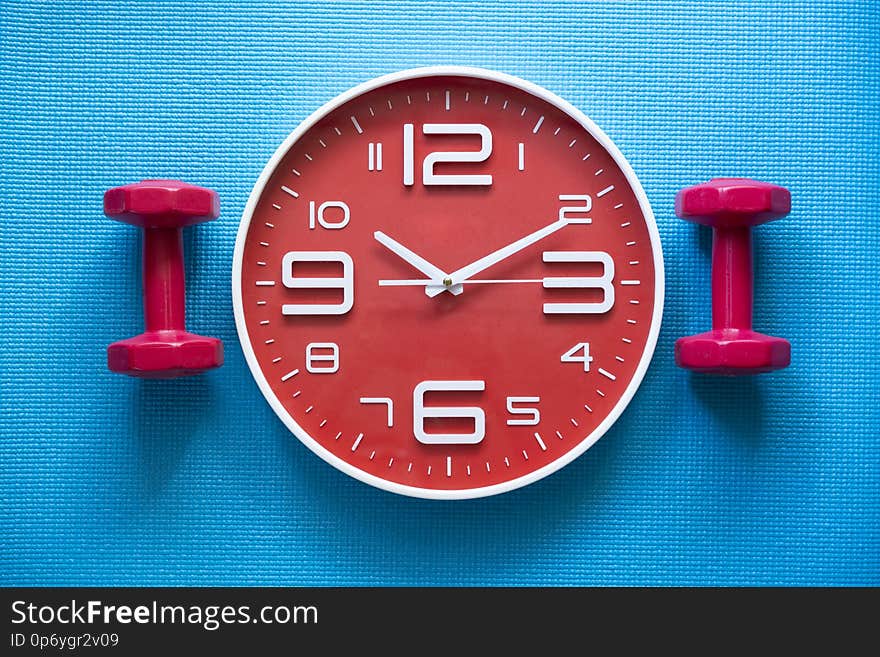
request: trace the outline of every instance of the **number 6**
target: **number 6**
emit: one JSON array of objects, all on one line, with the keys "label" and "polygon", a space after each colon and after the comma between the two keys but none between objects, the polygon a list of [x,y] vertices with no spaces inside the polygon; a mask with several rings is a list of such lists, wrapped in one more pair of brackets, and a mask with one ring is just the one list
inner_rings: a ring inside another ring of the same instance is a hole
[{"label": "number 6", "polygon": [[[420,382],[415,388],[413,394],[413,429],[416,439],[423,444],[476,444],[482,441],[485,436],[485,413],[480,407],[424,407],[424,396],[426,392],[435,391],[441,392],[460,391],[485,391],[485,381],[431,381]],[[424,429],[424,421],[428,418],[469,418],[474,420],[474,429],[472,433],[466,434],[427,434]]]}]

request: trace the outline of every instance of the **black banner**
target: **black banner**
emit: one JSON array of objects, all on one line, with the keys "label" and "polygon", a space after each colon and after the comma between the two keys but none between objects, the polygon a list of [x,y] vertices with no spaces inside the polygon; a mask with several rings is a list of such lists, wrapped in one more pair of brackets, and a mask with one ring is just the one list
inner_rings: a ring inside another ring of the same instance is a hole
[{"label": "black banner", "polygon": [[[273,647],[271,654],[306,647],[320,647],[323,654],[361,653],[380,654],[436,652],[443,645],[459,654],[471,654],[475,641],[498,649],[507,646],[519,653],[528,648],[558,651],[576,645],[580,654],[611,639],[615,652],[653,640],[659,645],[717,647],[719,637],[725,646],[755,646],[755,637],[762,636],[762,646],[775,637],[789,650],[798,637],[807,637],[814,648],[824,631],[833,631],[835,654],[874,626],[878,599],[877,590],[735,589],[625,589],[523,588],[501,589],[451,588],[8,588],[0,590],[5,633],[0,644],[0,654],[60,653],[120,655],[206,653],[236,654]],[[704,636],[715,637],[707,644],[701,642]]]}]

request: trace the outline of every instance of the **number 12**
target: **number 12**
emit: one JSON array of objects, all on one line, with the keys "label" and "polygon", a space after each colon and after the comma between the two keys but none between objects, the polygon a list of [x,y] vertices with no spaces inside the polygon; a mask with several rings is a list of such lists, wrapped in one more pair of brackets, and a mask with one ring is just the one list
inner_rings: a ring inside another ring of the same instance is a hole
[{"label": "number 12", "polygon": [[[422,128],[423,134],[466,135],[479,135],[481,139],[480,151],[441,151],[429,153],[423,161],[423,185],[492,185],[492,176],[488,174],[465,174],[455,175],[434,173],[434,164],[439,163],[469,163],[486,161],[492,153],[492,135],[490,129],[482,124],[423,124]],[[403,185],[408,186],[414,185],[414,124],[406,123],[403,127]]]}]

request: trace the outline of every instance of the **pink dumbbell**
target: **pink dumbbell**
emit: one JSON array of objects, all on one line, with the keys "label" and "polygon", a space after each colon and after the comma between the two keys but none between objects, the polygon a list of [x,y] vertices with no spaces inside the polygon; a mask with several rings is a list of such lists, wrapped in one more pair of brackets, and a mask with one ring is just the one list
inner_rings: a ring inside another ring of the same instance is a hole
[{"label": "pink dumbbell", "polygon": [[676,363],[681,367],[704,373],[735,375],[763,373],[787,367],[790,363],[790,343],[784,339],[752,331],[753,281],[751,227],[783,217],[791,211],[791,193],[783,187],[748,179],[718,179],[681,190],[676,196],[675,211],[680,218],[713,227],[712,274],[712,330],[701,334],[680,338],[675,345]]},{"label": "pink dumbbell", "polygon": [[223,347],[220,339],[188,333],[185,328],[185,290],[182,227],[211,220],[219,216],[219,199],[214,191],[173,180],[146,180],[108,190],[104,196],[104,213],[114,219],[143,228],[143,299],[146,331],[138,336],[111,344],[107,351],[109,370],[142,378],[172,378],[194,374],[223,365]]}]

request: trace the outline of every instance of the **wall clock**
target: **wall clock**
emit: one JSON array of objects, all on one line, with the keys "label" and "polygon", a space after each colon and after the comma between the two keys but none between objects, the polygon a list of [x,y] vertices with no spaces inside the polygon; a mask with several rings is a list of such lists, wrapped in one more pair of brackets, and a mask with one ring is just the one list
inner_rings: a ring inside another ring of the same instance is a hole
[{"label": "wall clock", "polygon": [[455,499],[485,496],[515,489],[549,475],[584,452],[610,428],[633,396],[649,365],[661,323],[664,278],[660,240],[649,203],[631,167],[607,136],[577,108],[530,82],[487,70],[459,67],[431,67],[395,73],[367,82],[330,101],[302,123],[276,151],[257,182],[244,211],[234,252],[233,299],[237,328],[246,359],[260,390],[286,426],[317,455],[347,474],[377,487],[410,496]]}]

